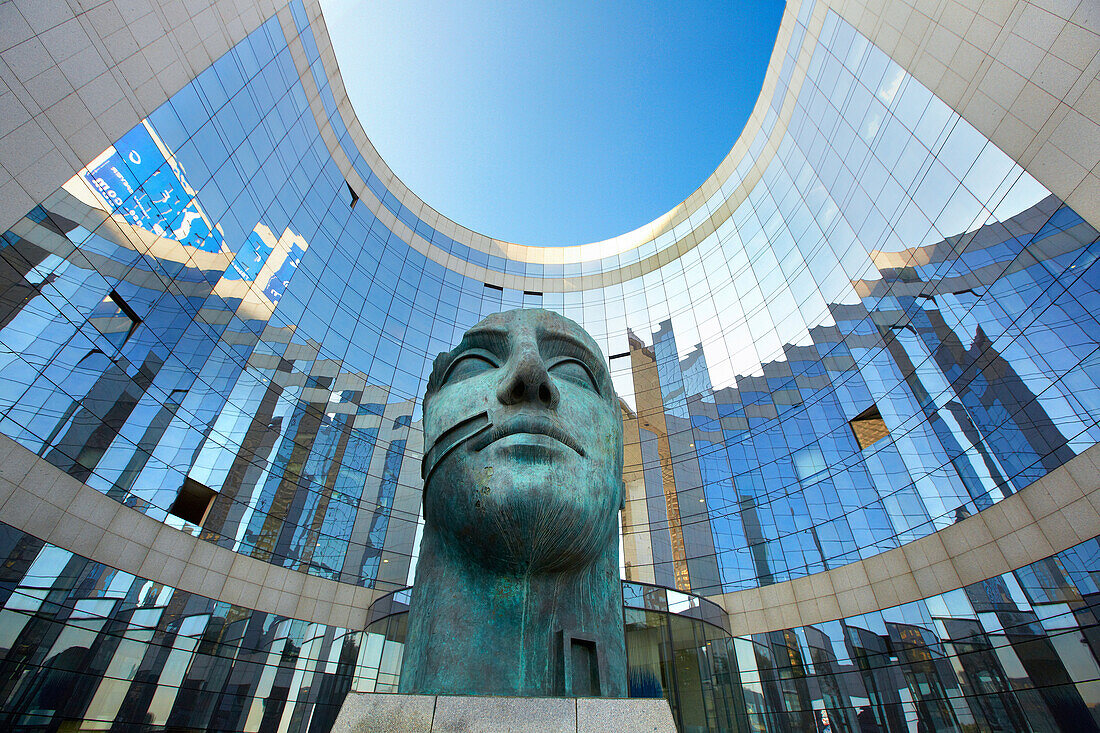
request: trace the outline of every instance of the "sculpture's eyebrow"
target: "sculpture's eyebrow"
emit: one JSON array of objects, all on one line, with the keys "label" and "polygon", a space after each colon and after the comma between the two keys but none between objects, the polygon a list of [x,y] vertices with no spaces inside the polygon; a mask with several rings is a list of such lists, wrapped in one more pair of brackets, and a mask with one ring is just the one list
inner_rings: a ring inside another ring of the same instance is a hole
[{"label": "sculpture's eyebrow", "polygon": [[603,362],[591,348],[580,339],[568,333],[540,330],[539,335],[540,352],[545,359],[548,353],[573,357],[583,362],[600,381],[604,381],[607,369]]},{"label": "sculpture's eyebrow", "polygon": [[451,351],[452,356],[456,356],[471,348],[482,348],[498,356],[503,359],[507,357],[508,347],[508,332],[503,329],[491,327],[481,327],[472,329],[465,334],[456,348]]},{"label": "sculpture's eyebrow", "polygon": [[470,349],[479,348],[496,356],[501,363],[506,362],[509,349],[508,342],[508,332],[500,328],[483,326],[469,330],[452,350],[440,354],[435,360],[425,393],[425,400],[444,386],[444,378],[457,358]]}]

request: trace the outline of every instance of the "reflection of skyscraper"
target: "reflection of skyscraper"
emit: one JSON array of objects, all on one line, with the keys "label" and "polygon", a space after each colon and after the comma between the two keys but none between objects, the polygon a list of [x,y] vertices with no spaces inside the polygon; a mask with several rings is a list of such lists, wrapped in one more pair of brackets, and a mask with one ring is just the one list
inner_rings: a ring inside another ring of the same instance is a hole
[{"label": "reflection of skyscraper", "polygon": [[[658,534],[654,549],[654,569],[659,582],[685,590],[691,590],[678,495],[673,471],[666,412],[662,400],[662,389],[653,349],[644,347],[636,337],[631,337],[631,369],[634,377],[638,425],[629,432],[638,432],[650,528]],[[659,559],[665,549],[660,528],[663,523],[669,537],[668,554],[663,566]]]},{"label": "reflection of skyscraper", "polygon": [[[647,347],[632,333],[629,338],[632,374],[637,405],[636,425],[627,426],[627,435],[638,430],[642,477],[645,483],[650,527],[654,527],[655,518],[664,515],[667,519],[675,587],[702,593],[720,588],[713,540],[703,488],[702,457],[705,453],[690,410],[709,387],[705,365],[698,349],[685,360],[680,360],[670,325],[667,321],[654,337],[654,347]],[[692,386],[690,407],[686,386],[693,373],[704,381]],[[629,464],[625,469],[629,475],[635,468]],[[664,507],[659,505],[662,494]]]},{"label": "reflection of skyscraper", "polygon": [[42,95],[79,65],[121,48],[116,37],[80,40],[51,26],[97,34],[105,25],[20,1],[0,5],[3,42],[15,126],[1,135],[3,237],[0,258],[0,725],[326,730],[347,689],[390,689],[400,674],[400,641],[365,628],[369,603],[407,583],[416,560],[422,442],[418,400],[431,359],[486,313],[518,306],[544,306],[576,319],[599,339],[622,399],[626,438],[623,562],[627,579],[704,594],[725,606],[734,639],[704,617],[700,598],[646,586],[665,606],[627,605],[629,612],[665,614],[666,647],[634,655],[676,700],[681,719],[720,729],[729,716],[755,730],[811,729],[824,719],[837,731],[989,727],[1087,729],[1098,711],[1096,443],[1100,438],[1100,293],[1092,152],[1091,70],[1098,39],[1087,10],[1037,5],[849,10],[826,0],[790,4],[756,114],[726,160],[683,205],[635,233],[579,248],[533,248],[491,240],[444,219],[408,191],[377,156],[350,109],[315,0],[241,12],[218,0],[190,24],[161,9],[140,20],[164,37],[56,101]]},{"label": "reflection of skyscraper", "polygon": [[752,495],[744,494],[739,497],[739,507],[744,530],[755,573],[760,583],[766,585],[774,582],[767,555],[767,548],[760,519],[756,511],[755,501]]}]

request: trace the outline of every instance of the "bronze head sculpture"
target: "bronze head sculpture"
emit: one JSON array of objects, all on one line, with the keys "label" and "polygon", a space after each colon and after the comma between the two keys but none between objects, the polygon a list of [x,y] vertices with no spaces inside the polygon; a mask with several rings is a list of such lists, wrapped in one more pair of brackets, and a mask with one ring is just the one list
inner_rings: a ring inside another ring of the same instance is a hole
[{"label": "bronze head sculpture", "polygon": [[456,348],[437,357],[424,401],[424,530],[413,593],[401,680],[401,691],[433,694],[578,695],[625,696],[625,656],[618,560],[617,516],[623,502],[623,438],[618,401],[599,347],[579,325],[551,311],[518,310],[489,316],[466,333]]}]

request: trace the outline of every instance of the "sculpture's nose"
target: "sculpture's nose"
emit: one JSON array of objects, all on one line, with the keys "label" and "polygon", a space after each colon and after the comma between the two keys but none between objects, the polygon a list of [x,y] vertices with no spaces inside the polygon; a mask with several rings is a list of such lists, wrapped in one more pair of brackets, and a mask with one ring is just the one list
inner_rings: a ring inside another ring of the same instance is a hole
[{"label": "sculpture's nose", "polygon": [[514,357],[515,365],[500,384],[497,395],[500,402],[506,405],[514,405],[526,402],[533,403],[548,409],[555,409],[559,400],[559,393],[546,369],[543,360],[535,348],[525,349]]}]

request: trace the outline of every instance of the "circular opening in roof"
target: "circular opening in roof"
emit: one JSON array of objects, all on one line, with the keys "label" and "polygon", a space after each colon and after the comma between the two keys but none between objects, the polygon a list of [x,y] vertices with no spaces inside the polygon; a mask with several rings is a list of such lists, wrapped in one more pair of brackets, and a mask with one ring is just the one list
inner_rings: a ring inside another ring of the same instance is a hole
[{"label": "circular opening in roof", "polygon": [[321,4],[348,95],[368,137],[395,174],[423,201],[457,223],[491,237],[531,245],[570,245],[606,239],[637,228],[666,213],[694,191],[714,171],[742,131],[759,94],[784,7],[778,0],[732,3],[521,3],[322,0]]}]

